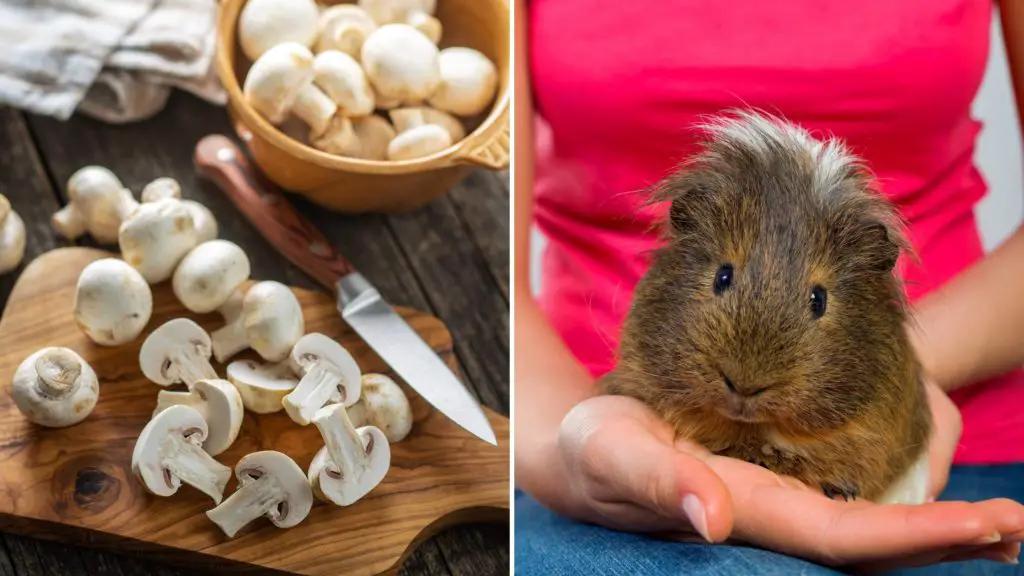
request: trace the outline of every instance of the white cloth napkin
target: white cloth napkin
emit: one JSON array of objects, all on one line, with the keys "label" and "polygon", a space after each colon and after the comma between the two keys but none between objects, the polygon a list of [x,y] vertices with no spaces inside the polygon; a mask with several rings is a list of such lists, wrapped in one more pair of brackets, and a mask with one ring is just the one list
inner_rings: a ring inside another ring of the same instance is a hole
[{"label": "white cloth napkin", "polygon": [[141,120],[152,116],[164,107],[172,88],[185,90],[215,104],[223,105],[226,97],[213,65],[216,37],[217,0],[0,0],[0,103],[65,120],[77,110],[106,122],[121,123]]}]

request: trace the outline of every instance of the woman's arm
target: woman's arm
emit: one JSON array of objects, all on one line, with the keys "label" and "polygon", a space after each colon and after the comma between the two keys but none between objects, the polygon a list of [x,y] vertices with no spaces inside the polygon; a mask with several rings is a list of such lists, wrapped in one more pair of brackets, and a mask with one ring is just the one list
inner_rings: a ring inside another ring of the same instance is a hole
[{"label": "woman's arm", "polygon": [[529,262],[533,196],[533,118],[527,44],[527,10],[525,0],[517,0],[515,15],[514,171],[515,243],[514,325],[515,329],[515,477],[517,485],[548,505],[556,505],[567,482],[557,450],[558,429],[563,418],[573,406],[596,393],[593,381],[575,359],[541,312],[530,291]]},{"label": "woman's arm", "polygon": [[[947,391],[1024,365],[1024,298],[1020,297],[1024,279],[1024,229],[1018,229],[1016,233],[984,259],[941,288],[919,302],[912,334],[926,372],[937,385]],[[1003,2],[1000,7],[1005,43],[1018,111],[1024,114],[1024,6],[1019,2]]]}]

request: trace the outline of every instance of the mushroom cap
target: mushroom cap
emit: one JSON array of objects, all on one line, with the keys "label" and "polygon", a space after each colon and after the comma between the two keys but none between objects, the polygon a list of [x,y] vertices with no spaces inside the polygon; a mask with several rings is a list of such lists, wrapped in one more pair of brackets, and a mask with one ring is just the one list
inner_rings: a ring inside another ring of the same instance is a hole
[{"label": "mushroom cap", "polygon": [[337,342],[323,334],[314,332],[307,334],[300,338],[291,351],[290,358],[293,368],[296,373],[302,374],[317,361],[324,361],[333,366],[340,378],[342,390],[340,400],[346,407],[355,404],[360,397],[361,383],[361,371],[353,356]]},{"label": "mushroom cap", "polygon": [[419,106],[415,107],[405,107],[393,110],[388,113],[396,130],[401,133],[424,124],[435,124],[445,128],[449,135],[453,144],[465,138],[466,134],[462,122],[449,113],[427,106]]},{"label": "mushroom cap", "polygon": [[[130,191],[126,189],[114,173],[101,166],[90,165],[79,169],[68,179],[67,186],[68,199],[85,223],[85,229],[99,244],[111,244],[117,242],[119,225],[136,209],[136,203]],[[78,236],[70,232],[65,209],[57,212],[52,219],[53,227],[61,234],[67,237]]]},{"label": "mushroom cap", "polygon": [[388,159],[394,161],[406,160],[428,156],[439,152],[449,147],[452,143],[451,137],[448,131],[436,124],[426,124],[401,133],[388,144]]},{"label": "mushroom cap", "polygon": [[266,450],[251,453],[241,458],[235,468],[236,477],[241,485],[253,481],[259,475],[268,474],[275,477],[285,492],[286,497],[273,513],[267,514],[268,519],[278,528],[289,528],[301,523],[308,515],[314,502],[310,486],[304,472],[290,457],[278,451]]},{"label": "mushroom cap", "polygon": [[235,243],[221,239],[214,239],[200,244],[190,251],[181,261],[174,272],[172,282],[173,292],[186,309],[196,313],[210,313],[225,303],[232,294],[250,276],[250,262],[243,249]]},{"label": "mushroom cap", "polygon": [[341,4],[328,7],[321,12],[318,24],[319,30],[316,51],[338,50],[354,57],[358,57],[363,43],[377,28],[377,24],[367,12],[358,6],[347,4]]},{"label": "mushroom cap", "polygon": [[348,411],[351,419],[353,410],[361,404],[365,422],[356,423],[356,418],[352,418],[354,424],[358,425],[367,424],[380,429],[390,443],[400,442],[410,433],[413,423],[413,417],[411,406],[405,393],[394,380],[383,374],[363,374],[361,381],[361,396],[358,404]]},{"label": "mushroom cap", "polygon": [[161,496],[172,496],[181,485],[181,479],[165,471],[162,463],[161,446],[165,438],[172,434],[186,435],[198,433],[203,441],[207,438],[208,426],[200,412],[190,406],[174,405],[152,417],[143,429],[134,447],[132,458],[132,471],[152,493]]},{"label": "mushroom cap", "polygon": [[311,136],[310,143],[316,148],[331,154],[354,157],[360,157],[362,153],[362,146],[354,130],[352,121],[345,116],[337,115],[332,118],[327,128],[323,133]]},{"label": "mushroom cap", "polygon": [[498,72],[493,62],[480,52],[474,49],[465,47],[452,47],[439,51],[439,61],[441,81],[438,87],[428,99],[428,103],[435,108],[462,116],[472,116],[483,112],[494,99],[498,85]]},{"label": "mushroom cap", "polygon": [[411,12],[422,12],[432,16],[436,11],[436,0],[359,0],[358,5],[373,17],[376,22],[381,25],[391,23],[404,22]]},{"label": "mushroom cap", "polygon": [[243,300],[242,320],[252,348],[266,360],[272,362],[279,362],[286,359],[294,346],[306,331],[302,308],[293,291],[282,283],[274,281],[262,281],[253,285],[247,292]]},{"label": "mushroom cap", "polygon": [[197,244],[200,244],[217,238],[219,231],[217,220],[210,210],[202,204],[196,201],[188,199],[180,200],[191,214],[193,221]]},{"label": "mushroom cap", "polygon": [[166,198],[181,198],[182,194],[180,184],[176,179],[168,177],[160,177],[147,184],[143,189],[140,195],[142,202],[150,202]]},{"label": "mushroom cap", "polygon": [[287,117],[302,89],[310,85],[314,79],[313,63],[314,57],[306,46],[293,42],[285,42],[271,47],[254,62],[247,74],[243,84],[243,93],[246,101],[273,124],[282,123]]},{"label": "mushroom cap", "polygon": [[[84,359],[72,350],[61,347],[45,347],[26,357],[16,370],[13,378],[12,397],[19,410],[31,421],[42,426],[58,428],[72,425],[81,421],[91,413],[98,401],[99,387],[97,375]],[[49,376],[74,376],[77,370],[77,376],[60,397],[51,396],[38,385],[39,375],[38,368],[40,359],[44,361]]]},{"label": "mushroom cap", "polygon": [[[73,202],[83,201],[87,206],[93,199],[110,195],[124,189],[123,184],[115,174],[107,168],[96,165],[88,165],[77,170],[69,177],[66,187],[69,200]],[[89,213],[90,219],[96,215]]]},{"label": "mushroom cap", "polygon": [[0,274],[4,274],[18,267],[23,259],[26,245],[26,232],[23,220],[14,210],[8,210],[6,216],[0,220]]},{"label": "mushroom cap", "polygon": [[282,400],[298,383],[298,378],[292,371],[288,362],[261,365],[251,360],[239,360],[229,363],[226,369],[227,378],[238,390],[244,407],[252,412],[262,414],[274,413],[283,409]]},{"label": "mushroom cap", "polygon": [[136,339],[150,320],[153,304],[152,291],[140,273],[122,260],[115,258],[104,258],[92,262],[84,268],[78,279],[73,306],[73,315],[80,329],[95,343],[106,346],[118,346]]},{"label": "mushroom cap", "polygon": [[157,384],[165,386],[178,382],[180,377],[179,366],[168,356],[173,349],[183,346],[192,346],[208,359],[211,354],[211,342],[208,333],[192,320],[185,318],[178,318],[170,320],[151,332],[142,345],[139,356],[140,367],[146,378]]},{"label": "mushroom cap", "polygon": [[387,120],[377,115],[371,115],[353,121],[354,132],[360,143],[360,157],[369,160],[383,161],[387,159],[387,152],[388,144],[397,136],[397,132]]},{"label": "mushroom cap", "polygon": [[403,102],[422,101],[431,95],[439,84],[441,79],[438,49],[426,36],[410,26],[403,24],[386,24],[377,29],[365,42],[362,47],[361,60],[366,75],[375,89],[377,94],[387,100],[399,100]]},{"label": "mushroom cap", "polygon": [[315,58],[313,64],[315,84],[337,104],[341,113],[349,117],[362,117],[372,113],[375,105],[373,91],[360,64],[349,54],[335,50],[328,50],[318,54]]},{"label": "mushroom cap", "polygon": [[244,409],[241,397],[237,389],[229,381],[218,379],[197,380],[190,392],[175,392],[164,390],[159,393],[155,415],[174,405],[188,405],[198,410],[208,424],[208,435],[203,444],[203,449],[213,457],[229,449],[237,437],[243,419]]},{"label": "mushroom cap", "polygon": [[312,45],[316,38],[318,30],[319,8],[313,0],[248,0],[240,13],[238,23],[238,36],[240,47],[248,59],[255,60],[274,46],[287,42],[294,42],[308,47]]},{"label": "mushroom cap", "polygon": [[119,244],[124,260],[141,273],[144,279],[150,284],[155,284],[170,278],[179,262],[197,244],[193,219],[187,208],[180,200],[173,198],[166,198],[141,204],[128,219],[121,224],[119,232]]}]

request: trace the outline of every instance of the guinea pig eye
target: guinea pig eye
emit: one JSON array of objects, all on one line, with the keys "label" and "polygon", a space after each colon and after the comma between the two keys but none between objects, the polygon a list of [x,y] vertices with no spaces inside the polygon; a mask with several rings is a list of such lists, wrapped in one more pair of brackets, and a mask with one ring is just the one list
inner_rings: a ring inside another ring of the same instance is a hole
[{"label": "guinea pig eye", "polygon": [[822,286],[815,286],[811,292],[810,305],[812,313],[816,319],[823,316],[827,307],[827,292]]},{"label": "guinea pig eye", "polygon": [[733,274],[733,265],[728,263],[720,266],[715,275],[713,287],[714,292],[716,295],[720,295],[731,286]]}]

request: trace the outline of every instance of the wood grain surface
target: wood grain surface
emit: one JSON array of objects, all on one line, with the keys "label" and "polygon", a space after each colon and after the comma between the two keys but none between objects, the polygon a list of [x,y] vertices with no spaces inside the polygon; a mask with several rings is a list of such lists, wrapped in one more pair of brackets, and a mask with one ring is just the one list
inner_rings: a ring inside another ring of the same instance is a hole
[{"label": "wood grain surface", "polygon": [[[297,574],[376,574],[394,570],[417,542],[447,526],[463,522],[508,521],[508,420],[486,408],[500,443],[496,448],[478,440],[432,409],[403,384],[413,406],[415,425],[409,438],[393,446],[392,467],[380,486],[357,504],[343,509],[318,502],[305,522],[292,529],[281,530],[261,519],[250,524],[235,539],[228,539],[204,516],[212,501],[186,485],[170,498],[152,497],[130,474],[130,458],[135,439],[151,414],[159,387],[147,381],[138,370],[138,350],[146,334],[169,318],[189,316],[211,331],[222,324],[219,316],[189,314],[174,298],[167,282],[154,287],[154,314],[145,332],[135,342],[115,349],[92,345],[74,325],[71,310],[75,281],[87,263],[110,253],[86,248],[67,248],[46,253],[27,266],[12,291],[0,325],[0,479],[0,523],[5,529],[41,537],[123,550],[156,553],[176,563],[208,568],[244,570],[257,566]],[[68,346],[83,355],[101,378],[100,400],[94,412],[83,422],[67,429],[45,429],[31,424],[15,409],[9,393],[11,375],[23,358],[39,348],[54,345]],[[272,448],[286,453],[305,469],[322,442],[315,428],[297,426],[283,413],[259,416],[247,413],[237,442],[217,459],[230,467],[248,452]],[[319,331],[339,340],[356,358],[364,372],[387,372],[386,366],[340,319],[328,295],[296,288],[304,312],[308,332]],[[454,367],[451,338],[439,319],[408,309],[399,309],[405,319]],[[233,479],[225,494],[235,490]],[[250,351],[238,357],[254,357]]]}]

